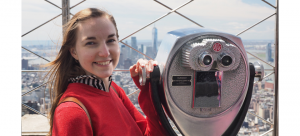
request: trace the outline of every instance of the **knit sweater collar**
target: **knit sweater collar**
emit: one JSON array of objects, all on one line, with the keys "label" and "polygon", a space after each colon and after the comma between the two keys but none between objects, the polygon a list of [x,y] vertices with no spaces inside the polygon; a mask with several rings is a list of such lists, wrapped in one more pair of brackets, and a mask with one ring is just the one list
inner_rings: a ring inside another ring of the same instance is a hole
[{"label": "knit sweater collar", "polygon": [[[81,75],[74,78],[70,78],[69,80],[69,83],[82,83],[93,87],[101,90],[106,91],[104,83],[102,80],[93,75]],[[109,85],[108,87],[109,89],[112,81],[112,76],[110,76],[109,79]]]}]

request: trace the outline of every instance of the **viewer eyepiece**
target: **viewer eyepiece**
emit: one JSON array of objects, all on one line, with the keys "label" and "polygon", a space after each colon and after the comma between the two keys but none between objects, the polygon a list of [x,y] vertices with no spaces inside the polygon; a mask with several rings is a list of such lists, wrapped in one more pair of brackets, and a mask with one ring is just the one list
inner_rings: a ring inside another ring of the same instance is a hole
[{"label": "viewer eyepiece", "polygon": [[229,66],[232,62],[232,58],[229,56],[227,55],[223,57],[222,60],[222,64],[225,66]]},{"label": "viewer eyepiece", "polygon": [[213,61],[212,55],[207,52],[203,52],[205,53],[202,53],[198,59],[198,64],[199,62],[200,66],[205,67],[207,67],[211,65]]},{"label": "viewer eyepiece", "polygon": [[231,65],[233,61],[232,57],[228,54],[227,53],[223,53],[218,57],[218,61],[223,67],[227,67]]},{"label": "viewer eyepiece", "polygon": [[207,55],[203,58],[203,63],[206,65],[210,65],[212,61],[212,60],[211,56]]}]

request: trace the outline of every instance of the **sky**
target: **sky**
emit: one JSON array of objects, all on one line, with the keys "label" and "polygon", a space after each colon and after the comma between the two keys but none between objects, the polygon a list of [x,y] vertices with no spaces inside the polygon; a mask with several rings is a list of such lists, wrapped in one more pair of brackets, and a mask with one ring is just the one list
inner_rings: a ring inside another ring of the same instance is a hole
[{"label": "sky", "polygon": [[[275,13],[275,9],[267,4],[260,0],[194,0],[185,6],[177,10],[177,11],[206,28],[214,29],[220,31],[236,35],[251,26],[265,18]],[[87,0],[71,10],[72,15],[79,11],[86,8],[94,7],[106,10],[115,17],[119,31],[120,39],[124,38],[155,20],[171,11],[153,0],[124,0],[120,1],[116,0]],[[61,13],[61,10],[45,1],[39,0],[22,0],[22,34],[24,34],[36,27]],[[162,40],[167,32],[178,29],[190,27],[200,27],[175,13],[172,13],[162,19],[133,35],[137,37],[137,40],[148,40],[152,39],[152,31],[154,24],[158,31],[158,40]],[[62,40],[61,32],[62,22],[61,16],[23,37],[22,40]],[[242,39],[247,40],[252,39],[257,40],[274,40],[275,15],[262,23],[254,27],[250,30],[240,35]],[[160,0],[160,2],[174,9],[189,1],[187,0]],[[61,7],[61,0],[48,0],[53,3]],[[70,7],[80,2],[82,0],[70,0]],[[275,0],[268,0],[271,4],[275,5]],[[130,40],[129,36],[126,40]]]}]

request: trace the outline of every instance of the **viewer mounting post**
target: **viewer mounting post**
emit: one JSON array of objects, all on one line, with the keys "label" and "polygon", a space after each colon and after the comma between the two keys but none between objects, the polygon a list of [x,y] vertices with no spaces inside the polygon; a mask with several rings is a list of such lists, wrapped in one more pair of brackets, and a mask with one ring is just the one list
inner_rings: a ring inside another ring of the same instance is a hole
[{"label": "viewer mounting post", "polygon": [[62,0],[62,19],[63,31],[63,35],[65,30],[64,25],[69,21],[70,17],[70,1],[68,0]]}]

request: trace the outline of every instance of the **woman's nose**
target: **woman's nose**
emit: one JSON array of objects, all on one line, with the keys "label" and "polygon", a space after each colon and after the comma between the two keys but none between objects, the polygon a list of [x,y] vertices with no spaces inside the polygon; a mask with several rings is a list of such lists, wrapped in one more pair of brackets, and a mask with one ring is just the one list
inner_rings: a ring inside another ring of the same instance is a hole
[{"label": "woman's nose", "polygon": [[100,45],[99,56],[104,57],[108,57],[110,54],[109,49],[106,43],[104,43]]}]

